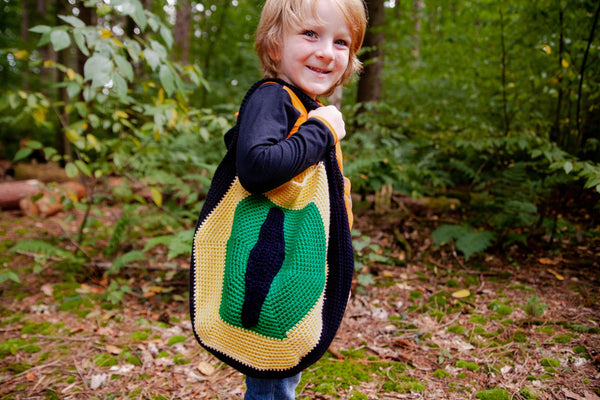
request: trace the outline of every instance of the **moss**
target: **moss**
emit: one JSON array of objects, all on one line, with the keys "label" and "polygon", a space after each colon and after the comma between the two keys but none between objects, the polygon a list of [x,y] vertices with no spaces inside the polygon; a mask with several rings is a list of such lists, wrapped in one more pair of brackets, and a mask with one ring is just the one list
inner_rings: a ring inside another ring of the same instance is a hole
[{"label": "moss", "polygon": [[485,325],[487,322],[487,318],[486,320],[485,316],[477,314],[472,314],[468,321],[476,324]]},{"label": "moss", "polygon": [[108,367],[113,366],[118,364],[118,360],[108,354],[103,354],[96,356],[94,359],[96,366],[101,367]]},{"label": "moss", "polygon": [[423,293],[419,291],[411,291],[410,294],[410,300],[412,300],[419,299],[423,297]]},{"label": "moss", "polygon": [[467,369],[470,371],[476,371],[480,368],[479,367],[476,363],[472,362],[467,362],[463,360],[458,360],[455,365],[458,368],[463,369]]},{"label": "moss", "polygon": [[485,390],[481,391],[476,394],[476,398],[482,400],[509,400],[510,396],[509,392],[504,389],[500,388],[493,388],[495,389]]},{"label": "moss", "polygon": [[556,368],[560,367],[560,362],[553,358],[542,358],[540,361],[541,365],[545,367],[551,367]]},{"label": "moss", "polygon": [[454,279],[450,279],[446,282],[446,286],[449,287],[454,288],[459,286],[460,285],[458,281]]},{"label": "moss", "polygon": [[396,381],[389,380],[384,383],[382,387],[385,391],[387,391],[399,393],[422,392],[426,390],[426,386],[422,385],[416,378],[401,376]]},{"label": "moss", "polygon": [[517,330],[513,336],[513,340],[514,342],[523,343],[528,343],[528,341],[526,333],[521,330]]},{"label": "moss", "polygon": [[130,339],[133,341],[142,341],[147,339],[149,335],[149,333],[147,332],[133,332],[132,334],[131,332]]},{"label": "moss", "polygon": [[497,300],[494,300],[488,304],[488,309],[489,309],[503,316],[510,315],[513,311],[513,309],[509,306]]},{"label": "moss", "polygon": [[187,337],[182,335],[175,335],[171,337],[170,337],[167,343],[169,346],[173,346],[175,344],[183,342],[187,339]]},{"label": "moss", "polygon": [[349,394],[349,399],[354,400],[367,400],[368,398],[369,397],[365,394],[361,392],[354,390],[352,390]]},{"label": "moss", "polygon": [[553,342],[557,343],[564,344],[570,343],[573,337],[572,335],[568,334],[559,334],[553,338]]},{"label": "moss", "polygon": [[437,378],[445,378],[450,376],[450,373],[442,369],[437,369],[437,370],[433,372],[433,376]]},{"label": "moss", "polygon": [[457,334],[464,334],[466,331],[466,329],[462,326],[458,324],[454,324],[447,328],[448,331]]},{"label": "moss", "polygon": [[539,328],[538,327],[537,332],[542,333],[548,335],[552,335],[556,332],[555,328],[554,328],[550,326],[543,326]]},{"label": "moss", "polygon": [[524,386],[520,391],[521,396],[522,396],[527,400],[536,400],[538,397],[538,393],[533,389],[527,386]]}]

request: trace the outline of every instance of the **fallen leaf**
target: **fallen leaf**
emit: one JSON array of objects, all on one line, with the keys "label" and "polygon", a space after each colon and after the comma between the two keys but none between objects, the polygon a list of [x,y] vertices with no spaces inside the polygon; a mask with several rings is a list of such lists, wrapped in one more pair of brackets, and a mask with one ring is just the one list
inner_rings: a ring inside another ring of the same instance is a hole
[{"label": "fallen leaf", "polygon": [[47,283],[43,285],[42,284],[41,291],[47,296],[52,297],[53,295],[53,287],[51,284]]},{"label": "fallen leaf", "polygon": [[108,374],[100,374],[98,375],[94,375],[91,377],[90,388],[90,389],[94,390],[99,388],[99,387],[105,383],[108,377]]},{"label": "fallen leaf", "polygon": [[548,258],[539,258],[538,261],[539,262],[544,265],[556,265],[560,262],[559,261],[550,259]]},{"label": "fallen leaf", "polygon": [[114,336],[114,331],[112,328],[108,327],[101,327],[96,330],[96,334],[103,336]]},{"label": "fallen leaf", "polygon": [[122,353],[123,351],[122,349],[116,346],[108,344],[108,345],[105,346],[106,351],[110,353],[110,354],[117,355]]},{"label": "fallen leaf", "polygon": [[465,298],[471,295],[471,294],[470,290],[466,289],[462,289],[464,290],[455,291],[457,292],[452,293],[452,296],[456,298]]},{"label": "fallen leaf", "polygon": [[71,334],[72,334],[84,331],[84,327],[83,325],[79,325],[79,326],[73,328],[68,332]]},{"label": "fallen leaf", "polygon": [[197,368],[202,374],[206,376],[210,376],[214,374],[215,370],[215,369],[212,365],[207,362],[203,361],[202,361],[198,364]]},{"label": "fallen leaf", "polygon": [[37,378],[37,377],[34,371],[29,370],[26,374],[26,377],[27,381],[32,382],[36,380]]},{"label": "fallen leaf", "polygon": [[548,268],[547,271],[555,276],[556,279],[562,281],[564,280],[564,277],[553,270]]}]

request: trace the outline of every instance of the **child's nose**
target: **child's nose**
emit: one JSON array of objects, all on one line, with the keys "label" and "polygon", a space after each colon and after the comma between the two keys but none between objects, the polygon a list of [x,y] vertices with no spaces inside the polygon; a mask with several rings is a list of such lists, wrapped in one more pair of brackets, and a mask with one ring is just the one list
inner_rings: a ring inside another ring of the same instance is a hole
[{"label": "child's nose", "polygon": [[320,43],[316,53],[319,58],[328,59],[333,59],[334,56],[333,45],[334,44],[327,42],[324,41]]}]

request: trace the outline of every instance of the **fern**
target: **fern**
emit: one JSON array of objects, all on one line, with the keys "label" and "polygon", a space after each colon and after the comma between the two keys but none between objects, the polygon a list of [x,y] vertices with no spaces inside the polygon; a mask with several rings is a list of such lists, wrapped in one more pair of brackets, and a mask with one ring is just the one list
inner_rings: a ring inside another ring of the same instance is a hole
[{"label": "fern", "polygon": [[168,247],[168,260],[182,255],[190,256],[191,252],[193,237],[195,229],[189,229],[191,230],[182,231],[173,235],[165,235],[156,237],[149,240],[143,250],[145,252],[159,245],[164,245]]},{"label": "fern", "polygon": [[174,235],[162,235],[164,236],[159,236],[149,239],[145,246],[142,252],[146,252],[155,247],[159,245],[171,246],[170,245]]},{"label": "fern", "polygon": [[464,254],[466,260],[468,260],[472,254],[481,253],[492,245],[496,238],[494,233],[486,231],[477,231],[469,227],[461,225],[440,225],[432,234],[432,235],[436,248],[447,243],[455,242],[456,248]]},{"label": "fern", "polygon": [[131,263],[135,261],[146,259],[146,257],[143,251],[131,251],[120,256],[115,259],[107,272],[109,274],[118,274],[122,268]]},{"label": "fern", "polygon": [[184,231],[177,233],[179,234],[174,235],[169,246],[168,258],[171,259],[181,255],[191,256],[192,245],[195,229],[192,229]]},{"label": "fern", "polygon": [[456,242],[456,247],[464,254],[467,261],[472,254],[481,253],[491,246],[495,240],[495,236],[492,232],[484,231],[472,231],[459,238]]},{"label": "fern", "polygon": [[66,259],[70,259],[75,258],[73,254],[66,250],[55,246],[47,242],[40,240],[28,240],[19,242],[13,246],[10,250],[12,252],[21,252],[32,253],[42,255],[48,257],[53,257]]}]

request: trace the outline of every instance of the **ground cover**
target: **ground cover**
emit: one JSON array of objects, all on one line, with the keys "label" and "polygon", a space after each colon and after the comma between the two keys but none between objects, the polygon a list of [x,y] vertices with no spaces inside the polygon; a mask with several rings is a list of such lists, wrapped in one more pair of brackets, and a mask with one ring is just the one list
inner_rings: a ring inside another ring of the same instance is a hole
[{"label": "ground cover", "polygon": [[[340,331],[324,358],[304,372],[298,392],[298,399],[600,399],[600,239],[592,237],[555,243],[551,246],[514,247],[472,258],[467,262],[448,245],[437,249],[430,238],[432,229],[451,216],[420,207],[408,213],[403,209],[383,214],[357,209],[355,244],[358,269],[352,296]],[[131,262],[116,278],[106,279],[103,259],[75,270],[61,255],[45,255],[41,244],[39,252],[15,251],[15,245],[26,240],[52,241],[70,251],[76,250],[75,236],[82,212],[71,210],[46,219],[26,218],[15,212],[2,212],[0,227],[0,262],[3,280],[0,284],[0,398],[7,399],[241,399],[244,391],[243,377],[201,349],[191,334],[187,304],[187,257],[168,260],[162,247],[157,246],[150,260]],[[100,212],[106,225],[116,223],[119,210],[107,205]],[[144,247],[143,234],[134,241],[129,247]],[[110,238],[99,237],[96,246],[105,248]]]}]

